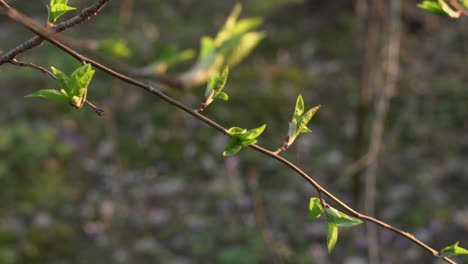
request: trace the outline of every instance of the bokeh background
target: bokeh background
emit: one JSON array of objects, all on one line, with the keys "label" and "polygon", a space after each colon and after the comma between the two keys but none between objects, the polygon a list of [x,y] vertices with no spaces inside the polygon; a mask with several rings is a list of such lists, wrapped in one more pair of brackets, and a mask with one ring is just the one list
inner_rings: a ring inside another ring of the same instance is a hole
[{"label": "bokeh background", "polygon": [[[366,225],[340,230],[340,238],[332,254],[327,253],[324,219],[308,220],[308,199],[318,194],[301,177],[277,162],[250,149],[244,149],[237,155],[225,158],[221,155],[227,138],[188,115],[137,88],[97,72],[88,93],[88,99],[106,110],[105,117],[99,117],[88,108],[78,110],[61,103],[39,99],[22,98],[35,90],[59,88],[56,82],[32,69],[5,64],[0,69],[0,264],[155,263],[183,264],[198,263],[341,263],[352,264],[369,263]],[[459,240],[461,246],[468,247],[468,71],[468,18],[456,20],[429,14],[416,7],[417,1],[358,0],[354,1],[282,0],[244,0],[242,17],[259,16],[265,18],[261,29],[268,35],[245,60],[231,70],[226,90],[231,100],[216,102],[205,111],[206,115],[227,127],[237,126],[251,128],[267,123],[267,130],[259,139],[260,145],[273,150],[280,146],[286,134],[297,94],[302,94],[307,107],[323,105],[309,126],[314,132],[300,136],[295,144],[282,155],[300,166],[331,192],[359,210],[364,210],[366,175],[372,174],[376,177],[375,217],[411,232],[438,250]],[[63,34],[77,43],[121,39],[127,43],[130,54],[124,58],[90,50],[84,44],[76,50],[110,64],[124,63],[136,69],[149,65],[168,50],[198,49],[201,35],[215,35],[234,6],[236,1],[156,0],[147,1],[114,0],[97,17]],[[380,263],[442,263],[426,251],[386,230],[378,229],[377,241],[380,248]],[[54,66],[68,73],[80,64],[48,43],[21,55],[18,59],[47,67]],[[2,17],[0,21],[0,50],[7,51],[32,36],[30,32]],[[42,23],[47,19],[46,1],[28,1],[10,0],[9,4]],[[165,87],[164,92],[189,105],[197,108],[204,93],[203,85],[184,90]],[[383,134],[380,138],[373,128],[378,125],[377,102],[389,102],[389,108],[383,112]],[[362,167],[362,160],[374,141],[382,148],[379,156]],[[193,66],[194,58],[170,68],[167,74],[173,77]],[[89,0],[70,0],[69,5],[82,9],[94,2]],[[77,13],[69,12],[63,20]]]}]

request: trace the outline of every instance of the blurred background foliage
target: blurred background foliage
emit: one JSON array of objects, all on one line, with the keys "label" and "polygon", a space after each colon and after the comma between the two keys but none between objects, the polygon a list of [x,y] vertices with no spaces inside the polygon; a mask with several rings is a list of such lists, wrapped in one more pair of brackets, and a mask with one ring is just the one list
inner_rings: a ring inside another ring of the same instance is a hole
[{"label": "blurred background foliage", "polygon": [[[336,249],[328,256],[324,221],[307,219],[308,198],[317,194],[304,180],[280,164],[249,149],[226,159],[221,154],[228,139],[180,111],[136,88],[97,72],[88,92],[88,99],[107,111],[103,119],[87,108],[80,110],[52,101],[27,99],[22,97],[38,89],[57,89],[58,84],[35,70],[4,64],[0,71],[0,263],[166,263],[173,264],[206,263],[366,263],[367,244],[364,225],[342,231]],[[268,0],[242,1],[244,9],[241,17],[261,17],[265,20],[259,30],[267,34],[252,54],[231,70],[225,90],[231,98],[228,102],[216,101],[204,113],[226,127],[237,126],[251,128],[267,123],[267,130],[258,138],[261,145],[273,150],[280,147],[286,134],[297,94],[302,94],[307,106],[323,105],[310,124],[313,133],[300,136],[294,145],[283,155],[301,167],[337,196],[358,208],[349,179],[344,176],[346,169],[356,161],[353,151],[357,124],[356,112],[362,80],[362,67],[366,50],[362,29],[363,19],[357,9],[364,1]],[[467,88],[468,30],[465,18],[454,20],[425,13],[416,7],[416,1],[402,1],[400,74],[385,126],[384,148],[378,173],[377,217],[413,233],[423,241],[439,249],[457,241],[465,248],[468,244],[468,207],[466,191],[468,180],[468,96]],[[111,1],[97,17],[63,34],[79,43],[100,43],[91,51],[85,47],[79,51],[108,60],[123,63],[140,70],[175,50],[191,50],[180,63],[168,69],[167,74],[174,76],[194,66],[201,36],[215,36],[236,3],[232,1],[159,0],[143,1]],[[441,263],[425,251],[388,231],[379,229],[382,263]],[[55,66],[68,74],[80,64],[48,44],[22,54],[19,59],[46,67]],[[0,17],[0,50],[7,51],[32,36],[26,29]],[[47,20],[46,1],[28,1],[10,0],[9,4],[39,21]],[[199,106],[205,89],[203,85],[184,90],[165,88],[166,93],[194,108]],[[70,0],[69,4],[79,10],[91,4],[91,0]],[[370,124],[366,123],[366,136],[370,134]],[[62,20],[76,14],[70,11]]]}]

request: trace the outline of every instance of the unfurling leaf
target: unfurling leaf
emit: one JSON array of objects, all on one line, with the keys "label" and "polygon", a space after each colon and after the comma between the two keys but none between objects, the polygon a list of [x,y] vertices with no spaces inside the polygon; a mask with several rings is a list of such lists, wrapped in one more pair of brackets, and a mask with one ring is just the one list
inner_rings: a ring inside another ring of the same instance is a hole
[{"label": "unfurling leaf", "polygon": [[327,221],[327,244],[328,252],[331,253],[331,252],[335,246],[338,238],[338,226],[334,225],[336,224],[328,223]]},{"label": "unfurling leaf", "polygon": [[242,147],[254,144],[258,141],[255,138],[262,134],[266,126],[266,123],[260,127],[254,129],[248,130],[237,127],[230,128],[227,132],[231,135],[231,138],[224,150],[223,155],[226,156],[232,155],[240,151]]},{"label": "unfurling leaf", "polygon": [[467,255],[468,253],[468,249],[463,248],[459,246],[459,242],[456,242],[455,244],[446,247],[441,250],[441,254],[444,256],[455,255],[453,256],[462,255]]},{"label": "unfurling leaf", "polygon": [[295,140],[299,135],[303,133],[307,133],[312,132],[307,126],[310,121],[320,107],[320,105],[313,108],[304,113],[305,107],[303,99],[300,94],[297,99],[293,114],[292,120],[289,124],[288,135],[287,141],[284,142],[283,146],[283,150],[287,149]]},{"label": "unfurling leaf", "polygon": [[226,83],[229,73],[229,69],[227,66],[223,71],[217,74],[210,79],[208,83],[208,89],[212,89],[216,92],[221,92],[224,87]]},{"label": "unfurling leaf", "polygon": [[86,101],[87,91],[89,85],[92,79],[95,72],[92,68],[90,64],[85,64],[74,71],[69,77],[59,70],[51,66],[51,68],[58,82],[62,89],[60,90],[40,90],[25,97],[38,97],[50,99],[65,102],[70,104],[78,109],[82,107]]},{"label": "unfurling leaf", "polygon": [[220,99],[226,101],[227,101],[229,97],[226,93],[222,92],[223,89],[226,83],[229,73],[229,68],[227,67],[221,72],[216,74],[208,81],[202,105],[199,110],[201,111],[205,109],[208,105],[212,103],[214,99]]},{"label": "unfurling leaf", "polygon": [[68,0],[51,0],[50,2],[49,21],[52,22],[53,22],[59,18],[57,17],[59,17],[69,11],[73,10],[77,9],[76,8],[68,6]]},{"label": "unfurling leaf", "polygon": [[318,198],[315,197],[310,199],[309,208],[309,219],[314,219],[320,217],[322,213],[323,209],[319,198]]},{"label": "unfurling leaf", "polygon": [[304,105],[303,97],[300,95],[299,95],[296,101],[296,103],[293,116],[293,120],[297,120],[297,118],[298,118],[303,114],[305,106]]}]

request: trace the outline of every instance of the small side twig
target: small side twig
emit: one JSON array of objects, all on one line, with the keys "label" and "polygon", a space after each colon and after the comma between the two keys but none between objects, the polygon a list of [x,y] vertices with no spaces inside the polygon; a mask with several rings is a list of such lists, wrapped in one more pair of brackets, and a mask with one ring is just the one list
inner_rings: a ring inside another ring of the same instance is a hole
[{"label": "small side twig", "polygon": [[45,75],[53,78],[56,79],[56,77],[48,70],[42,67],[32,63],[19,61],[17,59],[13,59],[8,63],[18,66],[25,67],[29,67],[37,70],[41,72]]},{"label": "small side twig", "polygon": [[97,107],[92,103],[90,101],[86,100],[85,103],[86,104],[94,110],[96,114],[100,115],[98,116],[103,116],[104,114],[104,110],[101,109]]}]

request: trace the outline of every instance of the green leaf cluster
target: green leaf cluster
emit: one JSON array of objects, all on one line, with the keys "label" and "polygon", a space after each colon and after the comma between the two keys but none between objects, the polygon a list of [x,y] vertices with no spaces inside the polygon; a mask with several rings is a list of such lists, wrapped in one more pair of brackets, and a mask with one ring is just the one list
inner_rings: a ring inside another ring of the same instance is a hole
[{"label": "green leaf cluster", "polygon": [[334,208],[330,207],[323,208],[319,198],[314,197],[310,199],[309,208],[309,218],[314,219],[320,217],[324,213],[325,213],[327,225],[327,246],[329,253],[332,251],[338,239],[338,227],[352,227],[361,224],[362,222],[360,219],[353,217],[347,215],[341,212]]},{"label": "green leaf cluster", "polygon": [[463,255],[468,255],[468,249],[463,248],[459,246],[459,242],[456,242],[455,244],[446,247],[441,250],[441,254],[444,256],[448,256],[452,255],[454,256]]},{"label": "green leaf cluster", "polygon": [[68,0],[50,0],[49,15],[49,20],[50,22],[54,22],[62,15],[69,11],[77,9],[68,5]]},{"label": "green leaf cluster", "polygon": [[228,95],[222,91],[226,83],[229,73],[229,69],[227,66],[222,72],[218,73],[211,78],[208,82],[207,85],[204,100],[203,98],[202,109],[203,109],[210,104],[215,99],[220,99],[226,101],[229,99]]},{"label": "green leaf cluster", "polygon": [[286,144],[286,148],[290,146],[300,134],[304,133],[308,133],[312,131],[307,127],[307,126],[310,121],[314,115],[320,107],[320,105],[313,108],[304,113],[305,108],[303,99],[300,94],[297,99],[296,104],[291,122],[289,123],[288,138]]},{"label": "green leaf cluster", "polygon": [[69,77],[59,70],[51,66],[51,68],[58,82],[62,89],[58,90],[52,89],[48,89],[40,90],[31,94],[24,96],[27,97],[37,97],[55,100],[64,102],[69,104],[78,109],[82,107],[86,100],[87,92],[88,87],[93,77],[95,70],[92,69],[91,64],[86,64],[76,69]]},{"label": "green leaf cluster", "polygon": [[266,123],[260,127],[249,130],[244,129],[237,127],[233,127],[228,130],[228,132],[231,136],[231,138],[224,150],[223,155],[226,156],[232,155],[240,151],[242,147],[254,144],[258,141],[254,138],[256,138],[263,133],[266,127]]},{"label": "green leaf cluster", "polygon": [[200,50],[198,59],[195,65],[181,77],[184,82],[194,85],[200,84],[204,82],[215,73],[228,66],[233,67],[243,60],[259,43],[266,35],[265,32],[254,32],[263,22],[262,18],[255,17],[238,20],[242,9],[241,4],[237,3],[233,10],[227,19],[223,27],[214,38],[207,36],[201,38]]}]

